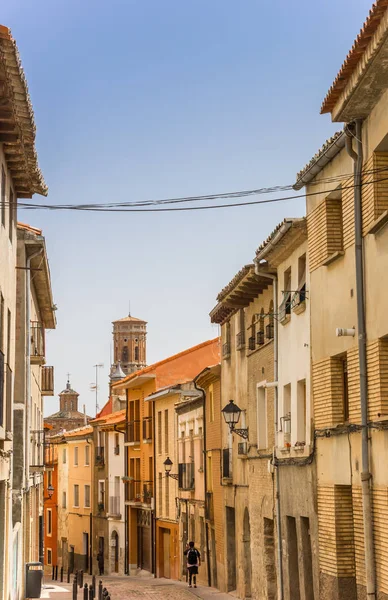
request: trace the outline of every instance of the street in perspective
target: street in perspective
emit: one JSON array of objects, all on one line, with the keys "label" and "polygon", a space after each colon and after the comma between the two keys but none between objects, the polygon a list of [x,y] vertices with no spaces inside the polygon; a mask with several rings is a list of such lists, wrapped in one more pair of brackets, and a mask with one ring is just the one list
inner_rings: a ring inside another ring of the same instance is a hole
[{"label": "street in perspective", "polygon": [[316,6],[306,2],[160,2],[156,0],[99,2],[7,0],[0,31],[0,600],[43,598],[54,600],[229,600],[388,600],[388,180],[388,0],[331,0]]}]

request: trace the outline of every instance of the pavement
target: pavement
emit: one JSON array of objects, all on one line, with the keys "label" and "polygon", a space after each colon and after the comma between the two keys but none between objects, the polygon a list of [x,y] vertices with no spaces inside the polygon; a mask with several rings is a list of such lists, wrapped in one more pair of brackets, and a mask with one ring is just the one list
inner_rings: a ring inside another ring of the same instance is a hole
[{"label": "pavement", "polygon": [[[216,589],[202,586],[189,589],[186,583],[167,579],[157,579],[150,577],[128,577],[113,576],[109,577],[102,577],[103,585],[107,589],[112,600],[193,600],[197,597],[203,600],[232,600],[233,596],[229,594],[223,593]],[[53,582],[46,578],[45,584],[40,597],[51,600],[72,600],[72,584]],[[78,587],[77,600],[83,600],[83,590]],[[88,575],[83,581],[90,584],[91,579]]]}]

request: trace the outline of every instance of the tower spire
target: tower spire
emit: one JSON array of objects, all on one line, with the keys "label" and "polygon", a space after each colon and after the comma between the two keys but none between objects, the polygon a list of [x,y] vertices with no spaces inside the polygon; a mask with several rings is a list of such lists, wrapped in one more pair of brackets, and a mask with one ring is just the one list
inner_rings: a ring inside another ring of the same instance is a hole
[{"label": "tower spire", "polygon": [[129,299],[129,304],[128,315],[130,318],[131,314],[131,304]]}]

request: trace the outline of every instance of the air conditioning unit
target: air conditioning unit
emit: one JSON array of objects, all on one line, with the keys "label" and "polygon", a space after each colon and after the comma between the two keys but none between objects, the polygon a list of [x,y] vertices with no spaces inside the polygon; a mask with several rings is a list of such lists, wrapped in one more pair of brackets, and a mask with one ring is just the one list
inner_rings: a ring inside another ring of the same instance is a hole
[{"label": "air conditioning unit", "polygon": [[247,446],[247,442],[241,442],[239,443],[238,444],[238,455],[241,456],[246,456],[247,454],[248,449]]}]

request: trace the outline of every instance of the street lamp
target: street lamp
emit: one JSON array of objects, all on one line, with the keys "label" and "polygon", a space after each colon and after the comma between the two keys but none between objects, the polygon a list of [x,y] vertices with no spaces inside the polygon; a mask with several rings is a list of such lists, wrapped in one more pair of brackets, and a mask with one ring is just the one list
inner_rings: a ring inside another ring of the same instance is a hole
[{"label": "street lamp", "polygon": [[55,489],[52,485],[53,484],[49,484],[47,488],[47,492],[48,496],[43,499],[46,500],[51,500],[52,497],[54,493]]},{"label": "street lamp", "polygon": [[163,464],[164,464],[165,472],[167,477],[170,477],[176,480],[178,480],[178,474],[175,474],[171,473],[171,471],[173,463],[169,457],[167,457]]},{"label": "street lamp", "polygon": [[235,427],[239,421],[242,410],[235,404],[233,400],[230,400],[228,404],[223,408],[221,412],[222,412],[226,423],[229,427],[230,431],[235,433],[244,439],[248,439],[248,428],[243,428],[239,429]]}]

